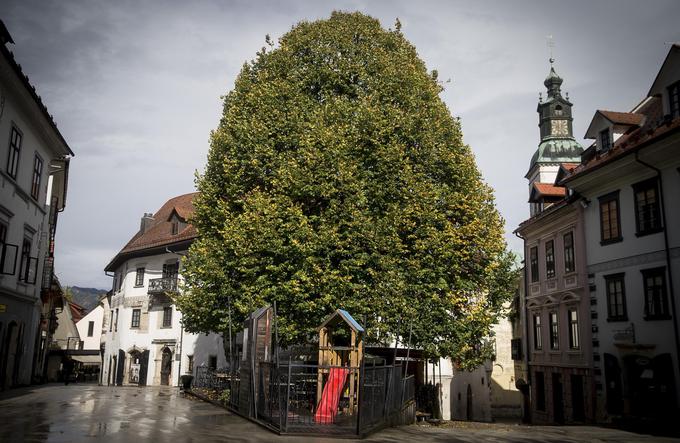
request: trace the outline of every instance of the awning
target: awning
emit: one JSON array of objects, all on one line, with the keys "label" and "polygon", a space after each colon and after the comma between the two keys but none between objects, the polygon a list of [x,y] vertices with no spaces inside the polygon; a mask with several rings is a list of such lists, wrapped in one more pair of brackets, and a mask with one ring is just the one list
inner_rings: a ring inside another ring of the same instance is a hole
[{"label": "awning", "polygon": [[101,363],[101,359],[99,355],[72,355],[71,358],[75,361],[81,362],[82,363],[86,365],[100,365]]}]

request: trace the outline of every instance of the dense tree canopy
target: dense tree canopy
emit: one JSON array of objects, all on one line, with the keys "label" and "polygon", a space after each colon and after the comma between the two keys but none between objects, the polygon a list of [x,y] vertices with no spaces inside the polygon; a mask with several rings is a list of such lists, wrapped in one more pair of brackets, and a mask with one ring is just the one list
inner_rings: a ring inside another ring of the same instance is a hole
[{"label": "dense tree canopy", "polygon": [[266,303],[278,302],[280,335],[285,343],[304,341],[324,317],[337,308],[346,309],[368,328],[370,341],[388,342],[395,334],[405,337],[412,328],[412,345],[422,347],[432,356],[450,356],[467,366],[474,366],[491,351],[485,341],[513,287],[512,263],[503,239],[503,223],[495,208],[491,189],[483,183],[470,148],[463,143],[460,125],[439,97],[441,89],[435,73],[429,74],[413,47],[403,36],[398,22],[395,30],[384,30],[376,19],[357,13],[335,13],[327,20],[300,23],[280,39],[277,48],[271,43],[243,68],[232,91],[225,98],[222,118],[212,137],[206,172],[197,178],[198,194],[193,221],[200,235],[185,261],[186,291],[176,300],[189,331],[226,331],[229,320],[229,303],[237,330],[246,314]]}]

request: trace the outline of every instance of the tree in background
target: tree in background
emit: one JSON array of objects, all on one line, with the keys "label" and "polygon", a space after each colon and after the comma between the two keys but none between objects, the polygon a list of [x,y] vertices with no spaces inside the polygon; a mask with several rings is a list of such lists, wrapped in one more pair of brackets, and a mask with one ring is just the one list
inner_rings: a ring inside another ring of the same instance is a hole
[{"label": "tree in background", "polygon": [[398,21],[395,30],[384,30],[377,20],[362,14],[334,12],[328,20],[300,23],[281,38],[276,49],[270,40],[251,62],[245,64],[231,92],[225,97],[222,119],[213,134],[205,173],[197,178],[198,193],[192,222],[201,236],[193,244],[185,261],[186,290],[176,301],[189,332],[226,331],[231,317],[236,329],[253,309],[277,301],[280,337],[284,344],[305,341],[327,314],[338,308],[346,309],[368,328],[369,341],[387,343],[396,336],[407,337],[412,329],[412,345],[424,348],[430,356],[448,356],[467,367],[474,367],[491,354],[488,337],[514,287],[513,260],[503,240],[503,222],[495,208],[491,189],[482,180],[470,148],[463,143],[460,125],[438,96],[442,89],[435,72],[429,74],[412,45],[402,35]]}]

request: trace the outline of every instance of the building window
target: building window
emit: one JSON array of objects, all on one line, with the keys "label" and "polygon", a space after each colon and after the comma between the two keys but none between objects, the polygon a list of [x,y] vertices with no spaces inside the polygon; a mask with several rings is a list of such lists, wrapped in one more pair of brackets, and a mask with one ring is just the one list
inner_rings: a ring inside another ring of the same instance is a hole
[{"label": "building window", "polygon": [[132,312],[131,328],[138,328],[140,327],[141,309],[133,309]]},{"label": "building window", "polygon": [[680,116],[680,82],[677,82],[668,87],[669,101],[669,112],[672,117],[676,117]]},{"label": "building window", "polygon": [[633,185],[634,196],[635,200],[635,209],[637,236],[658,232],[662,229],[660,213],[660,204],[658,196],[658,190],[657,179],[655,178]]},{"label": "building window", "polygon": [[6,239],[7,233],[8,228],[6,224],[0,221],[0,244],[4,244],[6,243]]},{"label": "building window", "polygon": [[142,287],[144,284],[144,280],[145,268],[141,267],[136,269],[136,273],[135,284],[136,287]]},{"label": "building window", "polygon": [[569,232],[563,236],[564,248],[564,253],[565,273],[575,272],[574,244],[573,237],[573,232]]},{"label": "building window", "polygon": [[558,316],[556,312],[551,312],[549,317],[550,337],[550,348],[553,350],[559,350],[559,337],[558,320]]},{"label": "building window", "polygon": [[537,351],[542,349],[542,338],[541,323],[541,319],[540,314],[536,314],[533,316],[534,336],[534,347]]},{"label": "building window", "polygon": [[178,221],[174,221],[171,223],[172,229],[172,235],[177,235],[179,231],[179,225]]},{"label": "building window", "polygon": [[94,331],[94,321],[89,321],[88,324],[88,329],[87,336],[89,337],[93,337]]},{"label": "building window", "polygon": [[188,355],[187,357],[188,359],[188,363],[187,370],[189,373],[193,373],[194,365],[194,356],[192,355]]},{"label": "building window", "polygon": [[111,332],[113,328],[114,318],[114,312],[112,309],[110,312],[109,332]]},{"label": "building window", "polygon": [[31,259],[30,255],[32,243],[30,239],[24,238],[22,245],[20,263],[20,270],[19,281],[29,282],[30,265]]},{"label": "building window", "polygon": [[608,321],[627,321],[627,316],[625,294],[624,273],[605,276],[606,291],[607,297]]},{"label": "building window", "polygon": [[545,411],[545,390],[544,373],[540,371],[535,372],[536,390],[536,409],[540,411]]},{"label": "building window", "polygon": [[579,337],[578,318],[578,313],[576,309],[568,310],[569,334],[569,345],[570,349],[579,349],[580,347]]},{"label": "building window", "polygon": [[599,135],[600,147],[601,151],[608,151],[611,147],[611,137],[609,129],[602,130]]},{"label": "building window", "polygon": [[530,250],[530,263],[531,281],[536,283],[539,279],[538,256],[537,247],[532,247]]},{"label": "building window", "polygon": [[31,193],[32,198],[38,200],[40,192],[41,176],[42,176],[43,162],[39,155],[36,152],[34,159],[33,174],[32,178]]},{"label": "building window", "polygon": [[616,242],[622,240],[621,233],[619,207],[619,190],[599,198],[600,206],[601,243],[602,244],[606,244]]},{"label": "building window", "polygon": [[547,241],[545,246],[546,262],[546,277],[551,278],[555,277],[555,268],[554,245],[554,241],[552,240]]},{"label": "building window", "polygon": [[11,130],[9,153],[7,165],[7,172],[9,176],[16,180],[18,171],[18,166],[22,141],[22,135],[17,128],[13,126]]},{"label": "building window", "polygon": [[645,302],[645,319],[666,319],[670,318],[667,304],[665,274],[665,268],[660,268],[650,269],[641,271],[643,275]]},{"label": "building window", "polygon": [[215,369],[217,368],[217,358],[215,355],[211,355],[210,354],[209,359],[208,367],[214,370]]},{"label": "building window", "polygon": [[172,323],[172,307],[164,307],[163,310],[162,327],[167,328],[171,327]]},{"label": "building window", "polygon": [[117,332],[117,327],[119,314],[119,310],[117,307],[115,311],[115,316],[114,331]]},{"label": "building window", "polygon": [[164,264],[162,270],[162,278],[173,279],[177,278],[178,273],[178,269],[179,267],[177,262],[174,263]]}]

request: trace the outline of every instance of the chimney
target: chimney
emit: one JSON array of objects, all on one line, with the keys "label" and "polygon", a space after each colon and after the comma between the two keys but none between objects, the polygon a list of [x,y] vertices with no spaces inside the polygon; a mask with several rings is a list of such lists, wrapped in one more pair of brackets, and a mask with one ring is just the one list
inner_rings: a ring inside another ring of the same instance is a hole
[{"label": "chimney", "polygon": [[141,218],[140,231],[141,233],[145,233],[151,226],[152,225],[154,220],[153,215],[152,213],[144,213],[143,217]]}]

